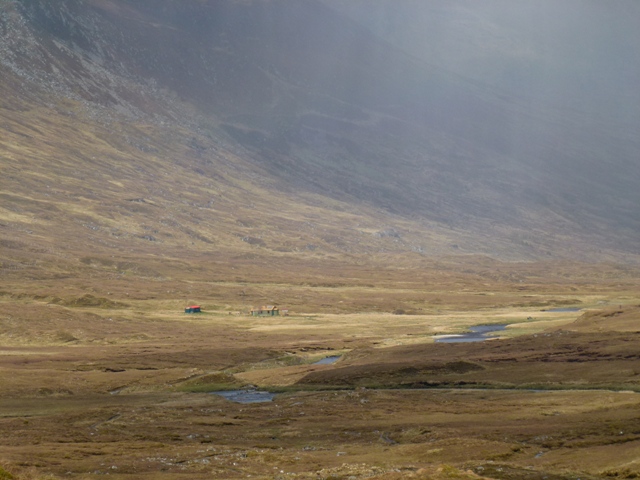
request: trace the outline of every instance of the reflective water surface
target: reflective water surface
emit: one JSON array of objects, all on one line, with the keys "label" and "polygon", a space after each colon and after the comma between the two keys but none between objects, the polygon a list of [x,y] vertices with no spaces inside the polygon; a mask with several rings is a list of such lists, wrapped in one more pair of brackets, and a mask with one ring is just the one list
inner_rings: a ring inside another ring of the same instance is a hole
[{"label": "reflective water surface", "polygon": [[456,343],[479,342],[484,341],[492,337],[486,334],[503,330],[507,327],[503,324],[498,324],[494,325],[483,325],[471,327],[469,328],[470,332],[469,333],[454,335],[440,335],[435,337],[435,343]]},{"label": "reflective water surface", "polygon": [[247,390],[235,390],[233,391],[219,391],[209,392],[212,394],[221,396],[233,402],[246,404],[253,403],[260,403],[272,401],[276,394],[267,391]]},{"label": "reflective water surface", "polygon": [[341,357],[339,356],[328,356],[312,364],[315,365],[325,365],[332,364],[338,361]]}]

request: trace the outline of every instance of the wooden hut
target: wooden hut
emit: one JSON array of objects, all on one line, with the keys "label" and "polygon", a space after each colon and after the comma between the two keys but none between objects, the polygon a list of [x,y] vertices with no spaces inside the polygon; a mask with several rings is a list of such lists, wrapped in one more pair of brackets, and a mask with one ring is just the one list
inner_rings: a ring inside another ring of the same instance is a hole
[{"label": "wooden hut", "polygon": [[279,316],[279,310],[277,306],[270,305],[268,306],[262,306],[258,308],[253,308],[250,313],[254,316]]}]

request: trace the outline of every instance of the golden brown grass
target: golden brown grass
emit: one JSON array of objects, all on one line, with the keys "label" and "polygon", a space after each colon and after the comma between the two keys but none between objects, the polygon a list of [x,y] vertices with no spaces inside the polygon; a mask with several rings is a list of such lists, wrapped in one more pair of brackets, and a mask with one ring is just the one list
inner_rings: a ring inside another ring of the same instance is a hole
[{"label": "golden brown grass", "polygon": [[[13,284],[5,283],[0,301],[0,439],[0,466],[16,478],[90,478],[107,473],[114,478],[324,478],[436,479],[455,478],[590,478],[635,476],[638,435],[636,394],[603,390],[638,390],[640,369],[633,325],[638,316],[635,277],[629,276],[624,284],[598,280],[579,289],[550,271],[546,282],[542,276],[545,267],[533,264],[512,266],[529,282],[479,282],[475,274],[437,273],[435,269],[375,268],[350,264],[320,266],[304,260],[294,269],[252,275],[251,262],[225,263],[220,259],[218,275],[236,273],[243,281],[213,281],[199,277],[152,280],[139,276],[110,278],[99,271],[93,277],[33,280],[22,273]],[[510,323],[501,340],[484,344],[450,345],[433,344],[434,333],[458,333],[473,324]],[[200,392],[249,384],[280,389],[274,403],[241,405]],[[292,308],[291,317],[254,318],[240,312],[267,298]],[[564,305],[588,307],[586,312],[555,313],[542,310]],[[335,365],[315,366],[312,362],[333,353],[344,355]],[[203,315],[184,315],[183,306],[194,301],[203,305]],[[592,269],[575,265],[575,278]],[[392,314],[401,305],[415,314]],[[471,270],[481,264],[468,259]],[[438,386],[442,389],[409,389]]]},{"label": "golden brown grass", "polygon": [[[640,272],[631,266],[561,262],[503,263],[481,255],[450,256],[452,233],[362,206],[293,191],[285,185],[261,185],[261,171],[219,139],[197,134],[197,142],[209,149],[206,156],[191,147],[192,130],[150,124],[122,124],[90,118],[76,102],[52,103],[49,107],[18,104],[8,95],[13,111],[1,110],[3,162],[0,192],[0,471],[17,479],[68,478],[221,478],[497,478],[558,479],[637,476],[637,401],[634,395],[587,388],[639,389],[635,345]],[[433,345],[434,333],[460,333],[473,324],[509,323],[502,340],[481,345]],[[281,393],[273,404],[239,405],[199,392],[247,384],[278,387]],[[245,315],[251,307],[268,303],[290,308],[289,317],[255,318]],[[409,390],[411,386],[488,387],[484,390]],[[344,355],[336,365],[316,366],[312,362],[331,353]],[[585,308],[587,313],[552,313],[544,310],[565,306]],[[196,302],[204,307],[202,315],[184,315],[183,307]],[[376,235],[391,224],[402,237]],[[477,251],[490,251],[487,238],[476,240]],[[564,389],[540,392],[507,390],[501,388]],[[508,239],[498,247],[510,253]]]},{"label": "golden brown grass", "polygon": [[[563,262],[509,263],[464,251],[498,253],[505,258],[529,258],[528,248],[505,236],[456,231],[442,225],[402,217],[362,204],[299,191],[267,175],[247,150],[231,144],[215,125],[163,125],[150,119],[125,122],[86,109],[82,102],[54,99],[40,91],[18,98],[20,79],[2,75],[0,195],[0,478],[30,479],[93,478],[199,479],[224,478],[378,479],[517,478],[558,480],[640,476],[637,461],[640,430],[637,395],[612,391],[640,389],[637,328],[640,274],[636,266]],[[434,345],[434,333],[459,333],[473,324],[505,323],[504,340],[472,345]],[[249,384],[281,390],[273,404],[237,405],[202,391]],[[245,315],[251,307],[267,303],[290,308],[290,317],[255,318]],[[337,352],[344,357],[335,365],[313,366],[312,361]],[[544,312],[563,305],[588,309],[587,314]],[[560,257],[579,247],[580,238],[556,246]],[[183,315],[184,305],[202,304],[201,315]],[[392,226],[399,236],[379,234]],[[618,252],[604,250],[599,261]]]}]

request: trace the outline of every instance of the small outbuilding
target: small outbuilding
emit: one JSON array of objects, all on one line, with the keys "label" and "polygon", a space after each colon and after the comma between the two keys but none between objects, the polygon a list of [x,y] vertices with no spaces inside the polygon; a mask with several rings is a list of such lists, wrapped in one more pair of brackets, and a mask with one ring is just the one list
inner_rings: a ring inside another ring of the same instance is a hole
[{"label": "small outbuilding", "polygon": [[185,313],[190,313],[188,314],[195,313],[201,313],[201,307],[196,305],[193,306],[185,307]]},{"label": "small outbuilding", "polygon": [[252,316],[279,316],[279,310],[277,306],[271,306],[262,306],[258,308],[253,308],[250,312]]}]

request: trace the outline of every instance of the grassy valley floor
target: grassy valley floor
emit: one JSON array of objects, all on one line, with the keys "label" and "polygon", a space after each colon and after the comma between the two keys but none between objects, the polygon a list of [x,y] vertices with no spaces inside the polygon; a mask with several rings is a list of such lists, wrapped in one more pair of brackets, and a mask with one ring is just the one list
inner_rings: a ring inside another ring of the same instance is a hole
[{"label": "grassy valley floor", "polygon": [[[389,270],[378,276],[357,277],[357,269],[328,270],[311,283],[304,268],[292,271],[290,279],[274,278],[249,284],[180,280],[111,282],[61,280],[55,289],[27,279],[4,287],[0,302],[0,478],[31,479],[88,478],[263,478],[385,479],[418,478],[572,479],[631,478],[640,474],[640,407],[639,302],[636,275],[607,280],[613,273],[602,267],[601,278],[587,282],[577,265],[571,280],[557,273],[542,279],[542,265],[513,265],[512,274],[527,282],[502,280],[477,281],[473,272],[460,276],[458,286],[447,276],[425,288],[424,271]],[[499,338],[481,343],[434,344],[436,335],[461,333],[478,324],[507,324]],[[237,404],[207,392],[255,387],[277,393],[269,403]],[[247,306],[280,298],[295,304],[288,317],[250,317]],[[203,306],[203,314],[183,314],[184,304],[198,301]],[[341,356],[335,364],[313,364],[326,356]]]}]

